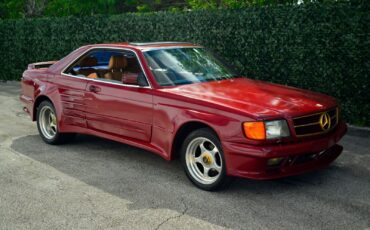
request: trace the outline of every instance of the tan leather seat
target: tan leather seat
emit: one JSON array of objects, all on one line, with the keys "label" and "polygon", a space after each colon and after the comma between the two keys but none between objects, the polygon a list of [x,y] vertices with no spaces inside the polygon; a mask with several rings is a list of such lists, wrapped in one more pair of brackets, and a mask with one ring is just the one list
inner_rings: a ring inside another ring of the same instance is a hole
[{"label": "tan leather seat", "polygon": [[134,57],[133,57],[125,59],[127,60],[127,65],[123,73],[123,76],[122,81],[124,84],[137,85],[138,85],[138,75],[142,72],[137,59]]},{"label": "tan leather seat", "polygon": [[79,65],[81,69],[79,69],[78,74],[81,74],[85,76],[91,75],[90,74],[95,72],[95,69],[93,67],[97,65],[98,63],[96,58],[92,57],[86,57],[84,58],[83,58],[79,64]]},{"label": "tan leather seat", "polygon": [[108,69],[108,73],[105,74],[104,77],[106,79],[114,80],[122,82],[123,72],[124,70],[127,66],[127,59],[123,56],[111,56],[109,63]]},{"label": "tan leather seat", "polygon": [[95,79],[99,78],[98,77],[97,73],[92,73],[88,75],[87,78]]}]

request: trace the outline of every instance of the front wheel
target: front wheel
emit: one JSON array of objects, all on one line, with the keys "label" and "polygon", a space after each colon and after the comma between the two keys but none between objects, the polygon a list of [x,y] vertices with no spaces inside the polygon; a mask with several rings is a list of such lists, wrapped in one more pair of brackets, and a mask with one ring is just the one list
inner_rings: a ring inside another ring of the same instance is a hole
[{"label": "front wheel", "polygon": [[37,109],[37,125],[39,133],[42,138],[46,143],[51,144],[60,144],[64,143],[73,139],[74,135],[69,133],[60,133],[58,129],[58,124],[55,109],[52,103],[48,101],[44,101],[42,102],[41,102]]},{"label": "front wheel", "polygon": [[188,135],[183,144],[181,151],[182,164],[189,179],[199,188],[209,191],[218,189],[226,185],[229,179],[226,175],[226,170],[225,161],[220,141],[213,131],[207,128],[203,128],[194,131]]}]

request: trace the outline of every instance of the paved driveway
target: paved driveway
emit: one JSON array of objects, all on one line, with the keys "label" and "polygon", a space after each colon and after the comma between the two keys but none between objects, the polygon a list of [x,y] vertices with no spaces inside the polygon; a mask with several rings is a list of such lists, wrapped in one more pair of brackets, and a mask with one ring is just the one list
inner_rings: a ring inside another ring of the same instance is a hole
[{"label": "paved driveway", "polygon": [[1,83],[0,88],[0,229],[30,228],[35,229],[64,229],[79,228],[98,229],[102,228],[133,229],[219,229],[223,228],[246,229],[365,229],[370,228],[370,137],[365,133],[352,132],[343,139],[344,152],[335,163],[325,170],[274,181],[257,181],[238,179],[226,190],[212,193],[199,190],[189,182],[183,172],[179,161],[167,162],[159,157],[146,151],[118,143],[90,136],[81,135],[72,143],[61,146],[52,146],[44,144],[36,131],[36,127],[22,111],[18,98],[18,83]]}]

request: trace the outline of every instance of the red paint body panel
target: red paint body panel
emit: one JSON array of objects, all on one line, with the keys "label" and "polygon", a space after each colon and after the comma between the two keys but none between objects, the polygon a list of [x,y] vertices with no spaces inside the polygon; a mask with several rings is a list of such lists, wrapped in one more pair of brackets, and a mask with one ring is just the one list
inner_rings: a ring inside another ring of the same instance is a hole
[{"label": "red paint body panel", "polygon": [[[346,132],[346,124],[341,120],[336,128],[327,133],[311,137],[296,137],[292,120],[295,117],[328,110],[337,106],[336,100],[329,96],[304,90],[245,78],[199,83],[179,86],[161,87],[156,83],[143,55],[142,51],[149,48],[178,47],[180,44],[168,44],[145,46],[137,46],[125,43],[118,44],[105,44],[84,46],[76,50],[58,62],[46,62],[40,64],[50,64],[50,67],[37,69],[37,64],[31,64],[22,76],[22,90],[20,98],[33,120],[35,120],[35,107],[40,98],[47,98],[54,104],[57,114],[59,131],[90,134],[132,145],[154,152],[168,160],[173,159],[173,143],[178,130],[184,125],[190,122],[199,122],[212,128],[220,138],[225,156],[228,175],[259,179],[268,179],[292,175],[324,167],[331,163],[343,151],[336,144]],[[128,49],[136,53],[151,87],[133,87],[80,77],[73,77],[62,73],[64,69],[86,52],[96,47]],[[248,121],[286,119],[290,128],[291,137],[277,140],[259,141],[247,139],[243,134],[242,123]],[[324,151],[329,153],[310,162],[297,165],[287,164],[289,159],[297,159],[306,154],[320,153]],[[272,169],[267,167],[266,160],[273,157],[284,157],[286,162],[280,167]],[[180,47],[195,45],[183,43]]]},{"label": "red paint body panel", "polygon": [[267,160],[276,157],[295,157],[307,154],[312,154],[319,153],[328,149],[333,148],[336,144],[343,136],[347,129],[345,123],[341,122],[338,127],[327,135],[304,141],[292,143],[283,143],[275,145],[252,146],[247,144],[231,142],[224,142],[223,145],[224,151],[228,153],[225,155],[230,174],[243,177],[258,179],[269,179],[292,175],[316,169],[323,168],[336,159],[343,150],[337,147],[329,158],[320,158],[311,162],[308,166],[304,164],[288,165],[284,165],[274,170],[270,170],[267,166]]},{"label": "red paint body panel", "polygon": [[89,82],[86,87],[87,89],[92,86],[99,88],[99,92],[96,93],[87,91],[85,98],[86,104],[86,117],[87,127],[91,129],[126,137],[131,137],[143,141],[150,142],[153,112],[152,93],[152,89],[142,88],[136,88],[111,84],[104,82]]},{"label": "red paint body panel", "polygon": [[217,104],[240,112],[256,119],[260,118],[262,119],[279,117],[280,119],[283,115],[290,116],[296,116],[313,113],[318,111],[317,105],[320,101],[321,106],[320,109],[325,110],[336,106],[335,100],[329,96],[300,89],[254,80],[243,78],[238,78],[229,80],[217,81],[203,83],[191,84],[177,87],[165,90],[169,93],[187,96],[191,98]]}]

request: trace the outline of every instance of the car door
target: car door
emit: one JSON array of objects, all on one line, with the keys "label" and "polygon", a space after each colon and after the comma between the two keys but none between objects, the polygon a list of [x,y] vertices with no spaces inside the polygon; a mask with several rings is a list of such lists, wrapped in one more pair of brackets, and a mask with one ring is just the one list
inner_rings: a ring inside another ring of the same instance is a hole
[{"label": "car door", "polygon": [[88,65],[87,60],[84,54],[83,54],[80,56],[62,71],[61,74],[55,75],[51,80],[56,87],[57,88],[60,99],[63,116],[61,122],[65,125],[69,125],[83,127],[87,127],[86,122],[85,115],[85,111],[86,107],[85,100],[86,86],[89,80],[86,76],[79,73],[74,70],[81,69],[83,65]]},{"label": "car door", "polygon": [[[96,52],[96,57],[98,60],[98,65],[102,68],[97,72],[100,72],[98,78],[89,81],[86,87],[86,93],[85,97],[86,105],[86,115],[87,127],[90,129],[127,138],[132,138],[142,141],[149,142],[151,137],[153,105],[152,98],[152,91],[149,85],[138,86],[137,81],[131,81],[139,75],[147,81],[136,55],[133,51],[123,50],[120,51],[102,50],[103,53]],[[115,70],[114,65],[120,65],[123,59],[111,60],[116,55],[126,58],[126,66],[118,66]],[[135,62],[137,66],[127,66],[128,60],[132,63]],[[126,82],[123,82],[123,75]],[[112,52],[108,56],[107,52]],[[105,62],[108,66],[103,66]]]},{"label": "car door", "polygon": [[61,122],[66,125],[70,125],[82,127],[86,127],[85,114],[84,110],[85,110],[84,98],[85,96],[85,90],[87,83],[87,79],[79,78],[62,74],[54,79],[53,85],[57,86],[60,97],[62,112],[63,114]]}]

